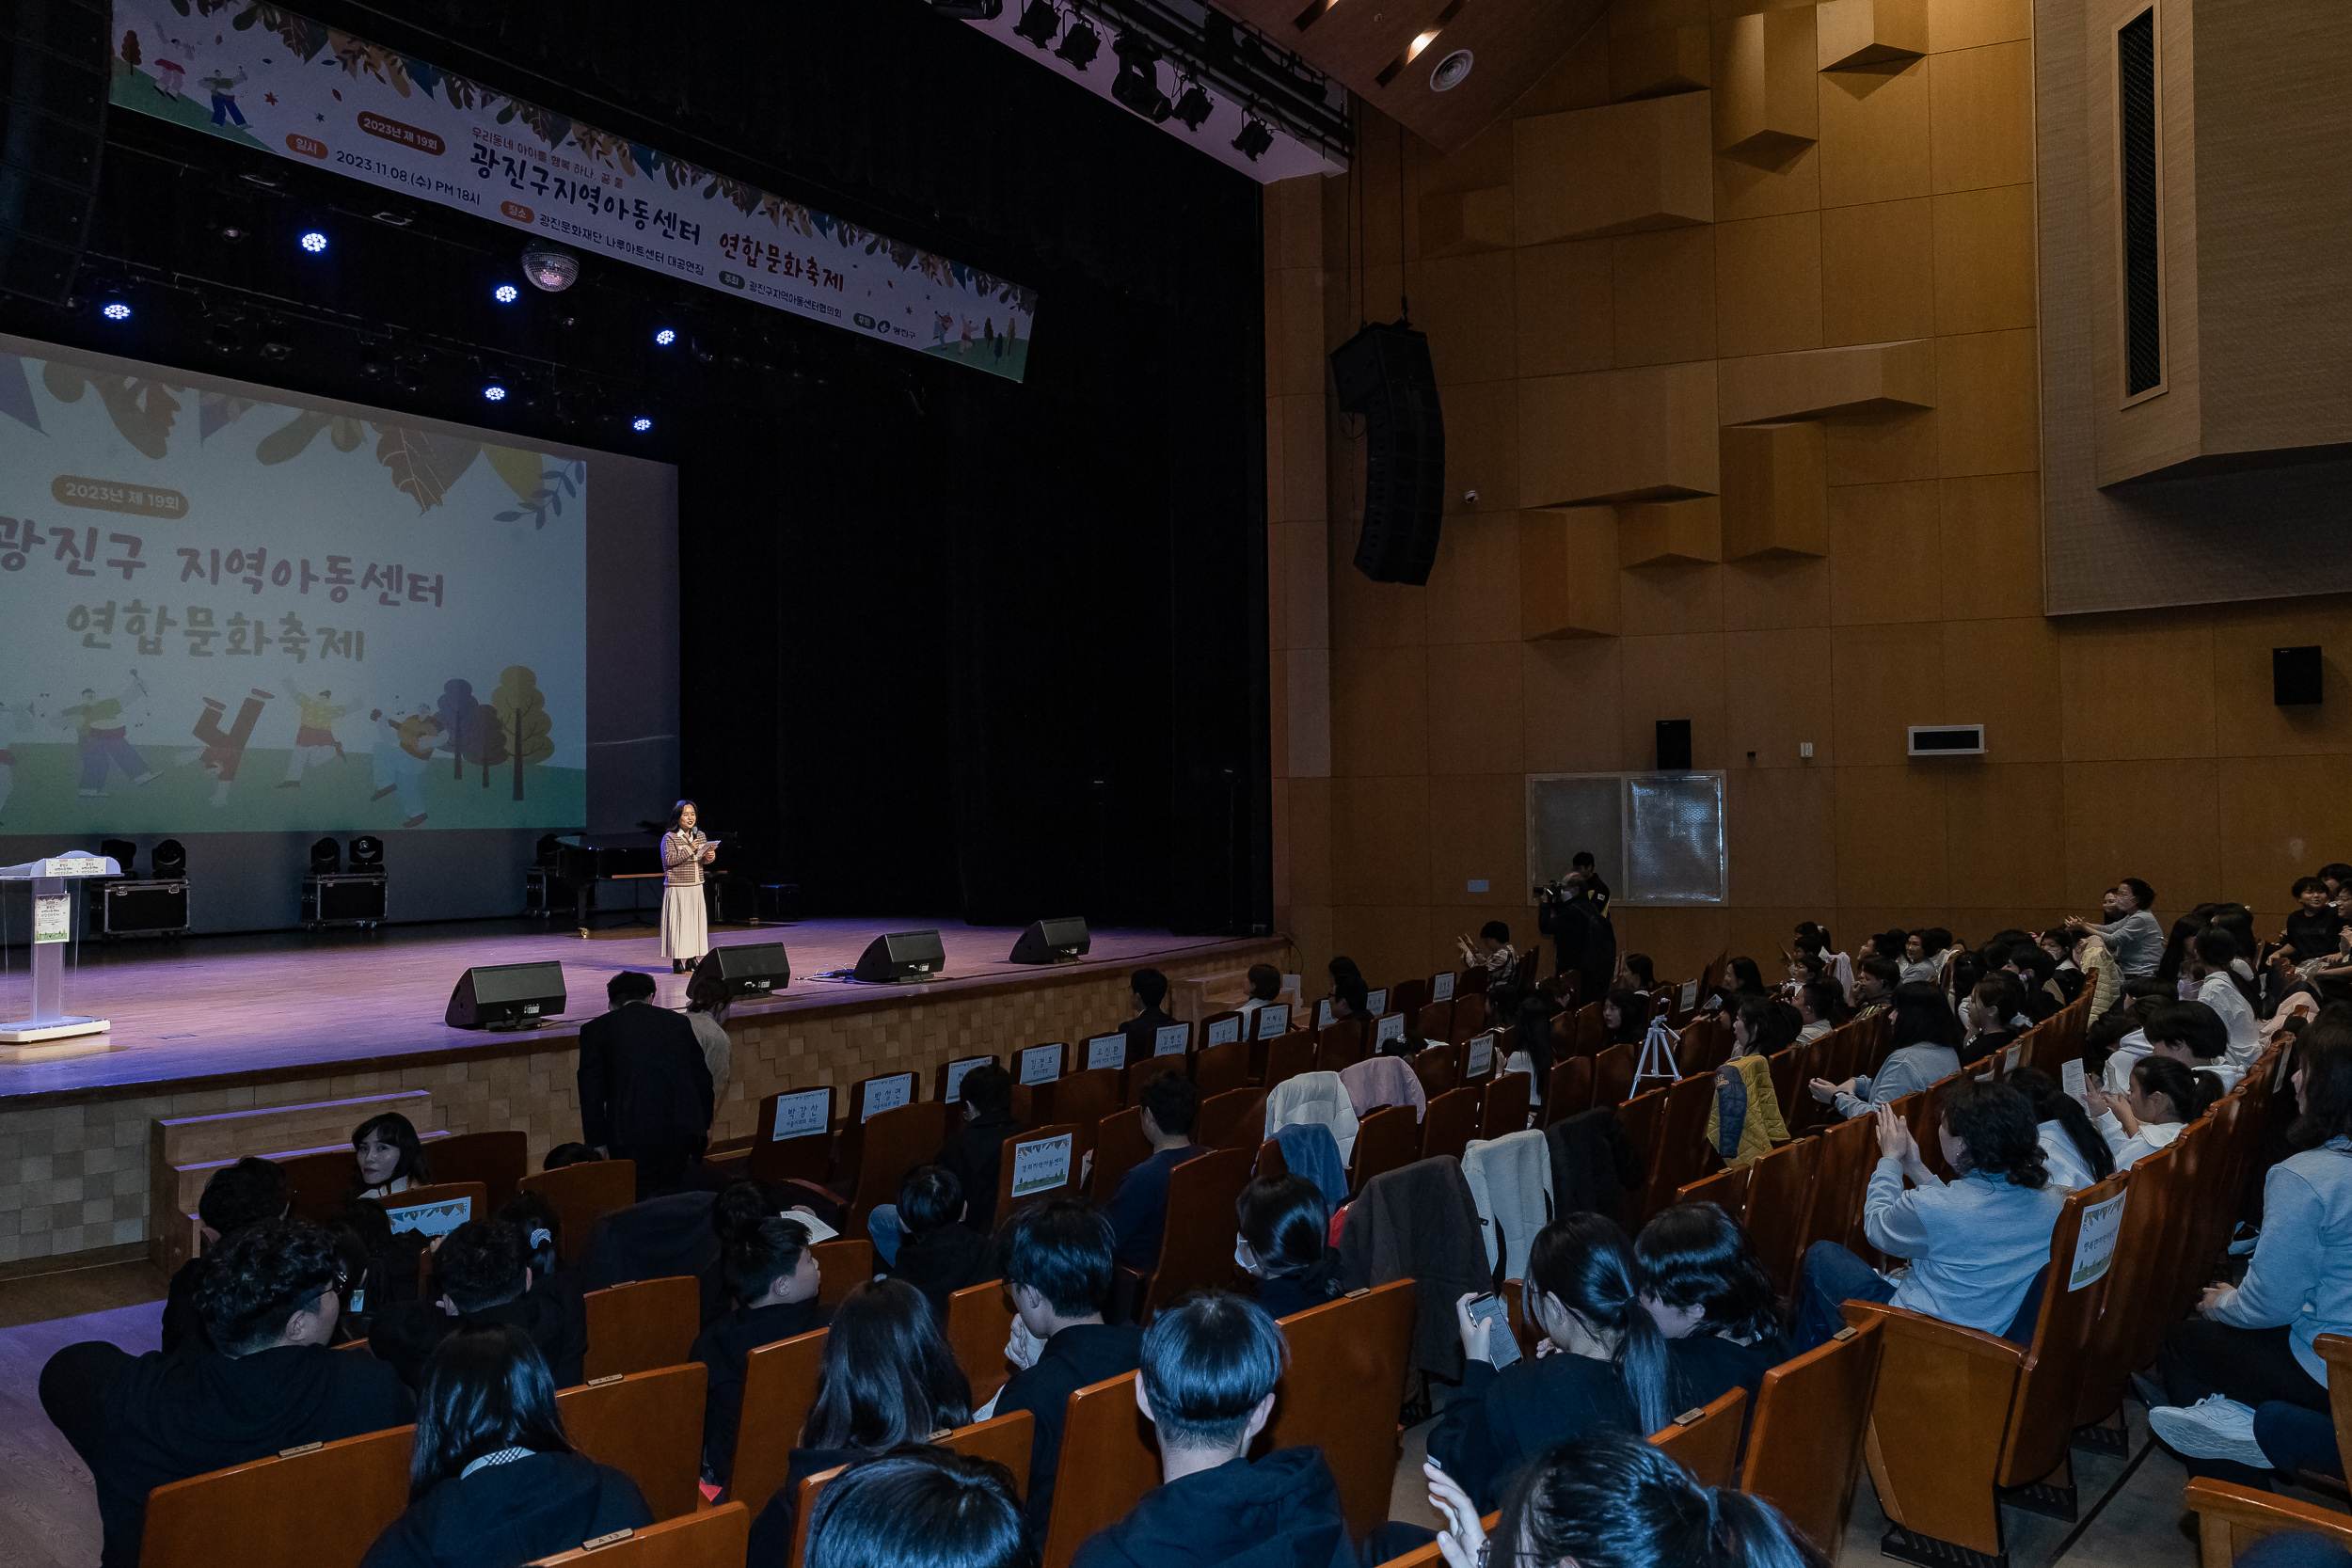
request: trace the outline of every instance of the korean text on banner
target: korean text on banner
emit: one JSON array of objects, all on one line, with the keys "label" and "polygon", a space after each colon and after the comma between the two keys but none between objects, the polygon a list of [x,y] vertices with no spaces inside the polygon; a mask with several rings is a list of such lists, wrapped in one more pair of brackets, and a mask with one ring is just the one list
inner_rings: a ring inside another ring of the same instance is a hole
[{"label": "korean text on banner", "polygon": [[1021,1052],[1018,1080],[1022,1085],[1034,1085],[1056,1081],[1061,1074],[1064,1046],[1057,1042],[1025,1048]]},{"label": "korean text on banner", "polygon": [[1126,1037],[1122,1034],[1111,1034],[1089,1038],[1087,1043],[1086,1067],[1090,1070],[1102,1068],[1120,1068],[1125,1065]]},{"label": "korean text on banner", "polygon": [[899,1108],[912,1102],[915,1076],[912,1071],[869,1081],[866,1085],[860,1120],[868,1119],[882,1111]]},{"label": "korean text on banner", "polygon": [[1178,1023],[1158,1028],[1155,1032],[1153,1055],[1160,1056],[1184,1053],[1188,1049],[1190,1031],[1189,1024]]},{"label": "korean text on banner", "polygon": [[63,943],[71,938],[71,896],[67,895],[35,895],[33,942],[38,943]]},{"label": "korean text on banner", "polygon": [[821,1134],[827,1132],[831,1106],[831,1091],[824,1087],[779,1095],[771,1141],[779,1141],[804,1136]]},{"label": "korean text on banner", "polygon": [[1013,1175],[1010,1194],[1015,1199],[1052,1190],[1067,1183],[1073,1154],[1073,1134],[1065,1133],[1051,1137],[1015,1143]]},{"label": "korean text on banner", "polygon": [[2128,1192],[2084,1208],[2068,1285],[2069,1291],[2082,1289],[2103,1277],[2110,1266],[2120,1234],[2120,1228]]}]

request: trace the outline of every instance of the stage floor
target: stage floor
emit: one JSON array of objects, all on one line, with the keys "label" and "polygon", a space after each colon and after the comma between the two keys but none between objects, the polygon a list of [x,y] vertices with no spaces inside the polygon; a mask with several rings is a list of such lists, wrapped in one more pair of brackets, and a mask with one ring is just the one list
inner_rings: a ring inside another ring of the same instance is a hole
[{"label": "stage floor", "polygon": [[[602,1009],[610,976],[630,968],[653,974],[662,1004],[683,1006],[686,976],[671,974],[655,938],[582,941],[569,927],[516,920],[235,937],[194,937],[172,942],[84,943],[64,989],[67,1010],[111,1020],[109,1034],[0,1051],[0,1107],[26,1096],[70,1096],[166,1085],[176,1091],[210,1081],[331,1065],[343,1071],[428,1053],[504,1048],[567,1036]],[[714,933],[714,946],[783,941],[794,974],[789,991],[746,1011],[774,1012],[943,994],[1004,981],[1138,967],[1234,940],[1134,930],[1094,930],[1088,958],[1050,969],[1005,962],[1019,930],[924,920],[823,920]],[[454,1030],[442,1022],[452,988],[468,966],[550,960],[564,965],[568,1010],[541,1030],[510,1034]],[[819,971],[849,968],[879,932],[935,927],[946,949],[946,976],[922,986],[866,986],[810,978]],[[0,983],[0,1018],[29,1011],[30,981],[24,949],[11,949]]]}]

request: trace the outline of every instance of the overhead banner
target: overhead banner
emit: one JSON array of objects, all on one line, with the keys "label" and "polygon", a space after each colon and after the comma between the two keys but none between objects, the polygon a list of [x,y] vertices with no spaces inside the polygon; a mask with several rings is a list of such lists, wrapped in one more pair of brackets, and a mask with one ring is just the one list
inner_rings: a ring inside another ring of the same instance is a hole
[{"label": "overhead banner", "polygon": [[573,247],[743,296],[772,308],[1019,381],[1023,378],[1035,305],[1034,292],[599,129],[278,7],[240,0],[114,0],[112,104],[297,160],[317,163],[375,186],[489,218]]}]

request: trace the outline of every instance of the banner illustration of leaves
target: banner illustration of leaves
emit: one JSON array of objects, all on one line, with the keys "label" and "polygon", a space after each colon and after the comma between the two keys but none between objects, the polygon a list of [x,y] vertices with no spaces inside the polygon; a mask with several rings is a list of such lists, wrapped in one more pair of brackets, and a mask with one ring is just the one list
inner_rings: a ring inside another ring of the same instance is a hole
[{"label": "banner illustration of leaves", "polygon": [[448,484],[437,471],[422,434],[394,425],[378,425],[377,460],[391,472],[395,486],[418,501],[421,514],[442,502]]}]

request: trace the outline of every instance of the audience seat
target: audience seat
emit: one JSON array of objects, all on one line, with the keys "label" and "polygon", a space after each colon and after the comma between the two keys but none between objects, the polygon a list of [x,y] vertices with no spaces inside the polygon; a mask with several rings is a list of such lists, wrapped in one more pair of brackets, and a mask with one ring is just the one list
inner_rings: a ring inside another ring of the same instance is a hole
[{"label": "audience seat", "polygon": [[2198,1515],[2201,1568],[2230,1568],[2241,1552],[2265,1536],[2286,1531],[2313,1534],[2341,1550],[2352,1550],[2352,1520],[2343,1513],[2267,1492],[2209,1479],[2192,1478],[2185,1488],[2184,1505]]},{"label": "audience seat", "polygon": [[1142,1109],[1132,1105],[1104,1117],[1096,1129],[1093,1162],[1088,1189],[1097,1206],[1108,1204],[1128,1171],[1152,1157],[1152,1149],[1141,1128]]},{"label": "audience seat", "polygon": [[1595,999],[1579,1007],[1574,1014],[1574,1031],[1570,1051],[1575,1054],[1587,1057],[1595,1055],[1607,1045],[1606,1025],[1603,1017],[1604,1001]]},{"label": "audience seat", "polygon": [[1743,1388],[1735,1387],[1707,1405],[1679,1414],[1666,1427],[1649,1436],[1648,1441],[1681,1464],[1703,1486],[1724,1487],[1734,1484],[1738,1475],[1740,1440],[1747,1412],[1747,1398]]},{"label": "audience seat", "polygon": [[1427,1046],[1408,1059],[1422,1085],[1425,1098],[1432,1101],[1455,1087],[1460,1064],[1458,1049],[1449,1044]]},{"label": "audience seat", "polygon": [[1365,1058],[1369,1053],[1367,1025],[1359,1020],[1349,1020],[1320,1028],[1317,1033],[1313,1070],[1337,1072]]},{"label": "audience seat", "polygon": [[1080,1130],[1078,1148],[1081,1155],[1095,1148],[1097,1126],[1103,1118],[1120,1109],[1120,1069],[1105,1068],[1073,1072],[1052,1084],[1038,1085],[1033,1093],[1032,1109],[1037,1121],[1073,1124]]},{"label": "audience seat", "polygon": [[1740,1484],[1740,1490],[1772,1503],[1834,1562],[1838,1554],[1859,1471],[1878,1373],[1883,1330],[1873,1322],[1859,1328],[1841,1329],[1831,1341],[1768,1370],[1759,1385]]},{"label": "audience seat", "polygon": [[1479,969],[1474,989],[1468,975],[1458,986],[1454,1002],[1449,1037],[1459,1044],[1485,1029],[1487,1010],[1486,974]]},{"label": "audience seat", "polygon": [[1450,1090],[1430,1100],[1422,1124],[1422,1158],[1448,1157],[1459,1159],[1470,1140],[1480,1133],[1481,1092],[1474,1088],[1465,1087]]},{"label": "audience seat", "polygon": [[1595,1107],[1622,1105],[1630,1098],[1637,1053],[1632,1046],[1618,1045],[1608,1048],[1595,1058],[1594,1070],[1593,1103]]},{"label": "audience seat", "polygon": [[[822,1183],[830,1172],[833,1146],[831,1128],[836,1115],[835,1089],[826,1085],[825,1130],[778,1141],[773,1133],[782,1093],[767,1096],[762,1101],[755,1136],[750,1146],[747,1173],[751,1179],[773,1184],[797,1180]],[[801,1093],[806,1090],[789,1090],[783,1093]]]},{"label": "audience seat", "polygon": [[1763,1155],[1748,1167],[1744,1214],[1749,1236],[1779,1294],[1786,1298],[1794,1292],[1806,1234],[1816,1167],[1825,1141],[1819,1138],[1798,1138]]},{"label": "audience seat", "polygon": [[1202,1099],[1196,1119],[1195,1141],[1204,1147],[1244,1149],[1253,1153],[1264,1140],[1265,1091],[1243,1085]]},{"label": "audience seat", "polygon": [[1866,1256],[1868,1246],[1862,1234],[1862,1212],[1868,1176],[1879,1156],[1874,1117],[1865,1116],[1837,1122],[1820,1137],[1804,1231],[1797,1252],[1799,1259],[1815,1241],[1834,1241]]},{"label": "audience seat", "polygon": [[140,1568],[356,1568],[371,1544],[405,1509],[414,1427],[405,1426],[306,1448],[167,1483],[149,1494]]},{"label": "audience seat", "polygon": [[1206,1047],[1192,1057],[1192,1069],[1195,1085],[1203,1101],[1215,1097],[1246,1088],[1249,1081],[1249,1042],[1238,1038],[1222,1044]]},{"label": "audience seat", "polygon": [[[1379,1564],[1375,1568],[1446,1568],[1442,1548],[1437,1542],[1427,1544]],[[1482,1524],[1490,1540],[1500,1528],[1500,1512],[1484,1516]]]},{"label": "audience seat", "polygon": [[2345,1476],[2352,1477],[2352,1335],[2322,1334],[2315,1337],[2313,1348],[2328,1367],[2331,1411],[2339,1449],[2339,1459]]},{"label": "audience seat", "polygon": [[1591,1054],[1579,1054],[1556,1060],[1548,1080],[1541,1125],[1545,1127],[1593,1108],[1595,1060]]},{"label": "audience seat", "polygon": [[1062,1449],[1039,1568],[1066,1568],[1086,1538],[1123,1518],[1145,1494],[1161,1483],[1155,1436],[1136,1402],[1136,1372],[1130,1372],[1073,1391],[1066,1406]]},{"label": "audience seat", "polygon": [[1532,1087],[1531,1078],[1525,1073],[1505,1072],[1496,1075],[1485,1087],[1478,1137],[1490,1140],[1526,1130]]},{"label": "audience seat", "polygon": [[[999,1178],[994,1213],[996,1229],[1001,1231],[1023,1207],[1049,1198],[1078,1196],[1083,1164],[1078,1127],[1067,1122],[1037,1127],[1006,1138],[999,1160]],[[1062,1182],[1056,1187],[1037,1189],[1015,1197],[1012,1189],[1021,1162],[1020,1151],[1027,1147],[1063,1137],[1070,1138],[1067,1169]]]},{"label": "audience seat", "polygon": [[1428,1003],[1431,986],[1428,978],[1415,978],[1400,982],[1391,988],[1388,999],[1388,1010],[1405,1015],[1408,1020],[1421,1008]]},{"label": "audience seat", "polygon": [[1147,1324],[1157,1311],[1196,1289],[1232,1289],[1234,1284],[1234,1217],[1239,1196],[1251,1179],[1253,1163],[1250,1153],[1236,1149],[1217,1149],[1184,1161],[1169,1174],[1167,1218],[1160,1259],[1151,1276],[1136,1321]]},{"label": "audience seat", "polygon": [[635,1164],[625,1159],[583,1163],[524,1176],[517,1185],[521,1191],[538,1193],[548,1200],[558,1215],[559,1261],[565,1267],[576,1266],[583,1256],[596,1222],[607,1213],[636,1202]]},{"label": "audience seat", "polygon": [[593,1554],[601,1568],[739,1568],[745,1559],[752,1513],[739,1505],[727,1504],[629,1532],[625,1538],[540,1560],[532,1568],[571,1567]]},{"label": "audience seat", "polygon": [[944,1105],[955,1106],[961,1103],[960,1097],[951,1100],[948,1091],[948,1076],[951,1068],[967,1061],[975,1067],[983,1063],[990,1066],[1003,1066],[1002,1060],[993,1053],[971,1057],[960,1057],[952,1062],[944,1062],[937,1065],[933,1073],[933,1099]]},{"label": "audience seat", "polygon": [[1750,1184],[1760,1160],[1748,1165],[1723,1170],[1682,1185],[1671,1195],[1669,1201],[1675,1203],[1712,1202],[1735,1221],[1743,1219]]},{"label": "audience seat", "polygon": [[1405,1396],[1415,1321],[1415,1285],[1402,1279],[1308,1309],[1279,1321],[1292,1361],[1277,1391],[1275,1410],[1253,1453],[1306,1445],[1321,1448],[1336,1480],[1351,1532],[1360,1542],[1388,1516],[1400,1452],[1398,1417]]},{"label": "audience seat", "polygon": [[1311,1031],[1293,1030],[1267,1041],[1262,1087],[1270,1090],[1292,1078],[1315,1070],[1315,1035]]},{"label": "audience seat", "polygon": [[943,1330],[958,1363],[971,1383],[975,1407],[985,1405],[1009,1379],[1012,1370],[1005,1354],[1015,1315],[1008,1288],[1002,1279],[993,1279],[950,1293]]},{"label": "audience seat", "polygon": [[1197,1039],[1202,1051],[1226,1041],[1220,1037],[1230,1036],[1231,1039],[1247,1043],[1248,1025],[1242,1014],[1236,1009],[1229,1008],[1202,1016],[1197,1026]]},{"label": "audience seat", "polygon": [[1451,1043],[1454,1003],[1450,1000],[1426,1003],[1416,1010],[1407,1013],[1408,1023],[1416,1037],[1433,1042]]},{"label": "audience seat", "polygon": [[1650,1184],[1643,1211],[1645,1215],[1669,1205],[1679,1187],[1696,1180],[1716,1163],[1714,1150],[1707,1144],[1705,1134],[1708,1114],[1714,1101],[1715,1088],[1710,1068],[1707,1073],[1692,1073],[1668,1086],[1650,1174]]},{"label": "audience seat", "polygon": [[2078,1427],[2102,1422],[2119,1410],[2132,1371],[2153,1364],[2164,1338],[2179,1320],[2161,1282],[2170,1271],[2167,1254],[2182,1243],[2183,1209],[2190,1197],[2181,1185],[2185,1151],[2178,1141],[2137,1160],[2127,1174],[2128,1197],[2119,1228],[2102,1306],[2087,1335],[2075,1417]]},{"label": "audience seat", "polygon": [[872,1280],[877,1271],[870,1239],[842,1237],[813,1244],[810,1249],[816,1259],[820,1272],[819,1302],[826,1307],[835,1306],[860,1284]]},{"label": "audience seat", "polygon": [[1626,1191],[1624,1225],[1629,1233],[1636,1232],[1647,1216],[1648,1177],[1655,1173],[1659,1135],[1662,1127],[1667,1090],[1660,1087],[1628,1100],[1615,1108],[1619,1123],[1645,1173],[1645,1184]]},{"label": "audience seat", "polygon": [[477,1182],[486,1188],[488,1211],[494,1214],[516,1195],[517,1185],[528,1171],[528,1134],[518,1128],[455,1134],[432,1144],[429,1154],[431,1172],[437,1183]]},{"label": "audience seat", "polygon": [[1189,1057],[1180,1054],[1142,1057],[1129,1064],[1122,1071],[1121,1106],[1131,1108],[1140,1106],[1142,1087],[1152,1079],[1171,1072],[1184,1075],[1189,1064]]},{"label": "audience seat", "polygon": [[1358,1193],[1374,1177],[1409,1164],[1421,1157],[1422,1117],[1414,1106],[1404,1104],[1385,1106],[1371,1112],[1359,1121],[1348,1172],[1349,1192]]},{"label": "audience seat", "polygon": [[580,1453],[627,1473],[637,1483],[656,1519],[668,1519],[694,1512],[704,1502],[699,1490],[701,1450],[707,1375],[700,1363],[687,1362],[583,1385],[559,1392],[557,1399],[567,1435]]},{"label": "audience seat", "polygon": [[583,1298],[587,1340],[583,1375],[590,1380],[688,1363],[700,1325],[700,1281],[689,1275],[632,1282],[586,1292]]},{"label": "audience seat", "polygon": [[935,1101],[917,1101],[879,1112],[865,1121],[855,1154],[856,1181],[844,1229],[852,1234],[861,1233],[871,1211],[883,1204],[896,1202],[908,1172],[932,1159],[947,1139],[950,1107]]},{"label": "audience seat", "polygon": [[819,1330],[753,1350],[747,1357],[738,1445],[727,1484],[728,1498],[745,1504],[755,1515],[783,1482],[788,1468],[790,1452],[798,1442],[818,1392],[826,1330]]}]

